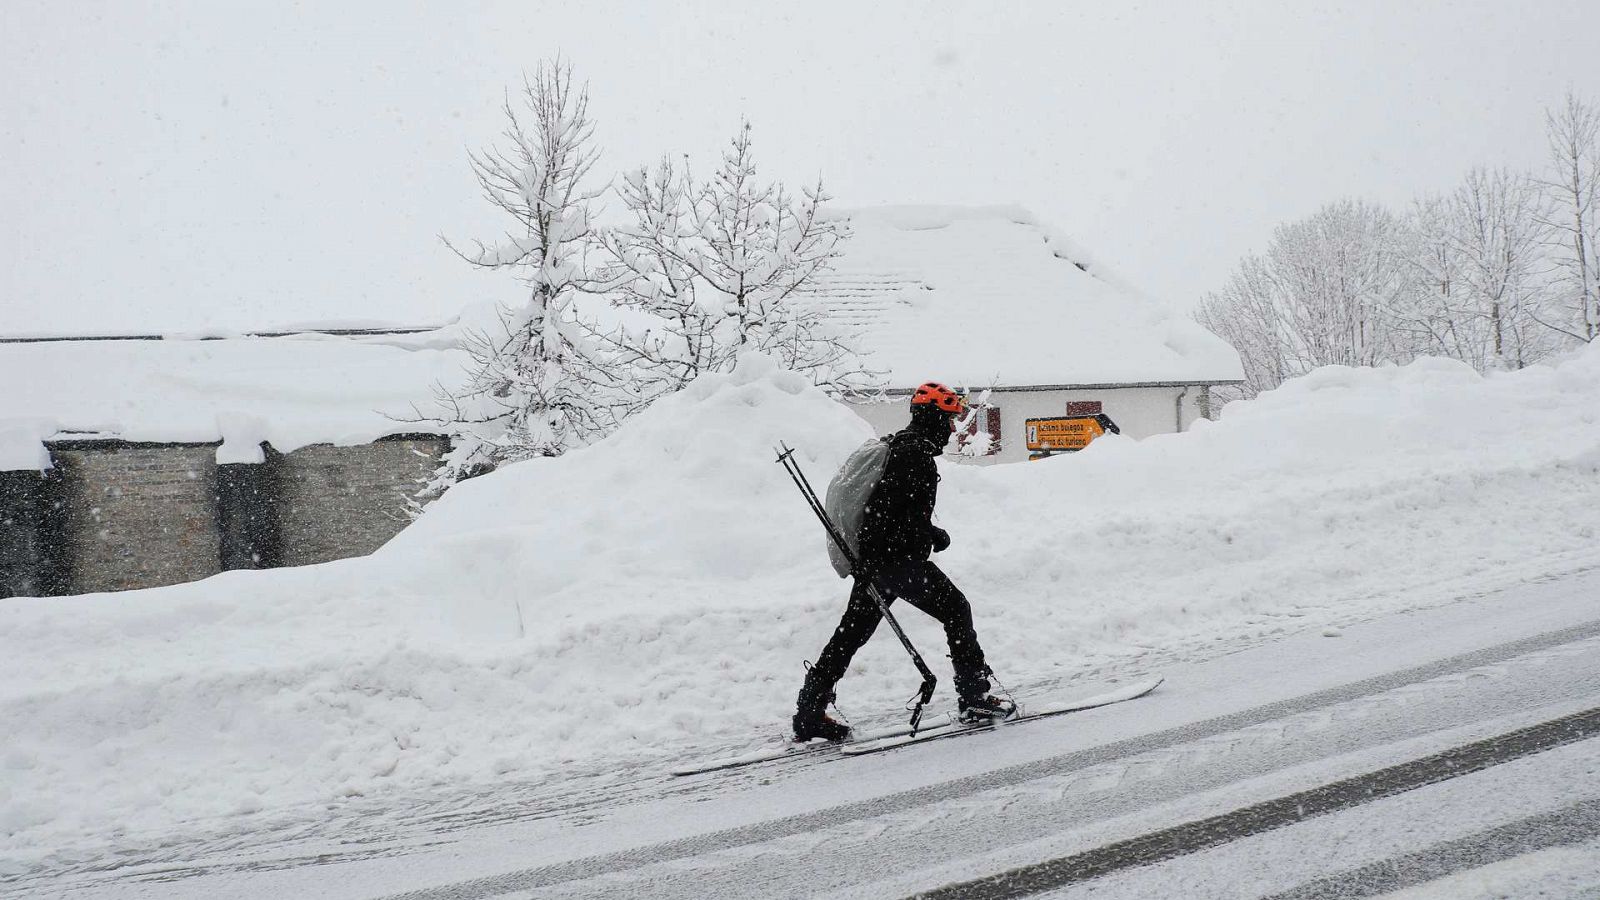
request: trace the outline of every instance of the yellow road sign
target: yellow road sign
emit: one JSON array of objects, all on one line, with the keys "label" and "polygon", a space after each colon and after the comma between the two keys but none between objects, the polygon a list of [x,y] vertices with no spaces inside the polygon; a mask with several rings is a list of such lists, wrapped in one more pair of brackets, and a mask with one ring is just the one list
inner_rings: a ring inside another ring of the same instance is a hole
[{"label": "yellow road sign", "polygon": [[1109,431],[1115,433],[1120,430],[1103,414],[1089,416],[1075,416],[1051,418],[1030,418],[1026,420],[1026,445],[1028,450],[1042,452],[1076,451],[1085,448],[1091,441]]}]

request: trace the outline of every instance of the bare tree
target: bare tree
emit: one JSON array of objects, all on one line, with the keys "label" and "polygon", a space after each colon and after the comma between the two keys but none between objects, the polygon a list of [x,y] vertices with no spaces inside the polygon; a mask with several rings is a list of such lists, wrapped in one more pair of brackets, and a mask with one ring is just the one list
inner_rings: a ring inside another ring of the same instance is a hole
[{"label": "bare tree", "polygon": [[654,170],[644,167],[625,174],[617,192],[634,221],[605,230],[601,237],[609,258],[602,270],[608,298],[623,314],[621,323],[595,333],[595,338],[630,373],[628,394],[631,405],[637,409],[683,387],[704,373],[731,370],[737,348],[719,335],[720,310],[707,308],[700,303],[701,280],[686,259],[686,248],[694,237],[689,208],[689,179],[665,156]]},{"label": "bare tree", "polygon": [[1409,269],[1407,288],[1389,309],[1397,343],[1405,347],[1405,356],[1434,355],[1469,361],[1481,369],[1486,360],[1482,357],[1481,319],[1464,309],[1457,283],[1459,279],[1457,243],[1452,231],[1449,199],[1439,195],[1426,195],[1415,200],[1404,222],[1405,227],[1400,238],[1400,251]]},{"label": "bare tree", "polygon": [[1571,340],[1594,341],[1600,332],[1600,112],[1569,91],[1561,108],[1545,113],[1551,165],[1544,179],[1504,169],[1474,168],[1450,194],[1418,198],[1402,222],[1376,208],[1348,201],[1327,207],[1308,219],[1278,228],[1266,255],[1245,257],[1223,290],[1206,296],[1197,309],[1196,319],[1240,350],[1247,380],[1239,394],[1251,397],[1317,365],[1404,362],[1424,353],[1463,360],[1481,371],[1525,367],[1549,355]]},{"label": "bare tree", "polygon": [[1558,293],[1559,320],[1541,323],[1573,338],[1589,342],[1600,336],[1600,112],[1569,90],[1560,109],[1546,112],[1546,130],[1550,152],[1549,176],[1540,182],[1551,202],[1540,219],[1551,239],[1551,254],[1557,275],[1552,285]]},{"label": "bare tree", "polygon": [[484,269],[512,272],[528,289],[527,302],[502,312],[498,329],[468,337],[469,376],[462,386],[439,392],[442,419],[453,431],[453,446],[424,495],[436,494],[456,481],[509,461],[558,454],[603,432],[612,424],[611,411],[599,395],[614,380],[586,349],[571,300],[592,281],[586,258],[594,240],[589,205],[601,192],[586,185],[596,159],[585,88],[574,85],[570,66],[557,61],[543,63],[525,82],[516,102],[507,95],[505,144],[471,155],[471,164],[484,197],[512,221],[502,241],[492,247],[475,241],[469,250],[445,242],[465,261]]},{"label": "bare tree", "polygon": [[1400,225],[1385,209],[1362,201],[1344,200],[1324,207],[1308,218],[1276,229],[1266,254],[1246,257],[1223,290],[1206,296],[1197,310],[1196,319],[1240,350],[1247,378],[1240,394],[1249,397],[1317,367],[1336,364],[1359,366],[1392,360],[1403,351],[1392,330],[1389,311],[1406,291],[1407,271],[1398,247]]},{"label": "bare tree", "polygon": [[780,183],[762,182],[755,167],[750,124],[743,123],[709,182],[700,183],[665,159],[653,170],[644,168],[628,174],[618,192],[634,221],[606,232],[605,244],[611,260],[605,272],[614,303],[635,315],[598,337],[610,351],[632,368],[637,387],[629,394],[636,407],[678,389],[706,371],[729,371],[740,353],[752,350],[773,355],[786,368],[807,374],[815,384],[841,393],[871,388],[875,379],[854,339],[819,313],[809,293],[829,271],[850,234],[847,222],[822,218],[817,207],[828,198],[820,183],[796,197]]},{"label": "bare tree", "polygon": [[1537,185],[1526,175],[1503,169],[1491,170],[1480,168],[1471,171],[1446,204],[1447,223],[1458,275],[1454,285],[1452,313],[1479,324],[1482,344],[1467,361],[1480,368],[1522,368],[1550,352],[1554,342],[1536,326],[1545,228],[1539,223],[1544,216],[1542,197]]},{"label": "bare tree", "polygon": [[1276,387],[1293,374],[1285,350],[1287,329],[1279,308],[1280,296],[1271,277],[1270,264],[1265,257],[1253,254],[1244,258],[1223,290],[1206,294],[1197,307],[1194,317],[1206,328],[1224,339],[1239,352],[1244,370],[1244,383],[1236,389],[1218,388],[1219,399],[1250,398]]}]

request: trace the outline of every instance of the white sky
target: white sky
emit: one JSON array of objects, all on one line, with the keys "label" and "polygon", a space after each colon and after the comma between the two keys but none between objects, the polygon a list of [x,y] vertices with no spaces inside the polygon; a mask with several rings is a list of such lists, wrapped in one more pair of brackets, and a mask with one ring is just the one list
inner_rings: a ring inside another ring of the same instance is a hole
[{"label": "white sky", "polygon": [[825,4],[521,2],[164,3],[7,0],[0,8],[0,273],[0,333],[260,327],[314,319],[440,320],[471,300],[516,294],[515,282],[472,270],[439,245],[438,236],[494,236],[501,225],[477,195],[464,154],[498,136],[501,91],[541,58],[562,51],[589,82],[607,172],[687,151],[705,168],[743,114],[752,120],[765,173],[799,182],[821,173],[840,202],[1022,203],[1154,293],[1180,306],[1219,286],[1242,254],[1264,246],[1273,226],[1346,194],[1402,204],[1418,191],[1449,188],[1471,164],[1530,167],[1543,163],[1542,110],[1570,86],[1600,101],[1600,2],[1306,3]]}]

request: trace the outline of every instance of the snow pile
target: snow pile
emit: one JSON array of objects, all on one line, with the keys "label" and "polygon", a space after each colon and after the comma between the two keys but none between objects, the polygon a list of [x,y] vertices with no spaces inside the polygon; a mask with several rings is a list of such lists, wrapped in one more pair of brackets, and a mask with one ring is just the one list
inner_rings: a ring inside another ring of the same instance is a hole
[{"label": "snow pile", "polygon": [[61,429],[54,419],[36,416],[19,417],[0,419],[0,472],[20,470],[47,470],[52,463],[44,441]]},{"label": "snow pile", "polygon": [[[530,461],[459,486],[377,555],[301,569],[226,574],[195,584],[113,595],[0,601],[0,717],[9,724],[0,789],[0,859],[22,868],[56,852],[90,853],[97,842],[171,830],[179,820],[268,813],[347,797],[654,762],[781,734],[802,672],[834,627],[848,588],[830,570],[818,527],[773,458],[773,443],[788,440],[817,485],[872,431],[852,413],[761,358],[747,358],[733,375],[709,376],[646,412],[605,442],[558,459]],[[1021,693],[1077,676],[1099,679],[1228,642],[1328,627],[1600,560],[1600,346],[1564,364],[1483,379],[1462,365],[1429,359],[1400,369],[1318,371],[1185,433],[1136,441],[1108,435],[1078,455],[997,468],[942,463],[941,518],[955,542],[938,560],[970,596],[991,663]],[[839,694],[845,711],[883,721],[898,709],[917,681],[897,643],[880,634],[858,657]],[[951,703],[939,628],[910,609],[903,624],[943,677],[937,704]]]}]

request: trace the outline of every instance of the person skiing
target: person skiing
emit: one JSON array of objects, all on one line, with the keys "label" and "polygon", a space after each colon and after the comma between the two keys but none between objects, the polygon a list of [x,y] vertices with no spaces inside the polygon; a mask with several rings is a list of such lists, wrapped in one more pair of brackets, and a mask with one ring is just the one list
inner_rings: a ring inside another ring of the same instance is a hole
[{"label": "person skiing", "polygon": [[929,381],[916,389],[910,401],[910,423],[888,439],[888,453],[880,479],[868,498],[858,536],[857,564],[847,609],[825,648],[808,671],[799,694],[793,726],[796,741],[818,738],[841,742],[849,735],[849,727],[828,715],[826,709],[855,652],[870,638],[883,616],[867,587],[873,584],[887,604],[900,597],[945,625],[961,714],[966,721],[1009,717],[1016,709],[1012,702],[991,696],[988,666],[973,626],[971,608],[965,596],[928,557],[949,547],[949,533],[931,522],[939,477],[935,461],[949,440],[954,420],[966,412],[966,402],[947,386]]}]

